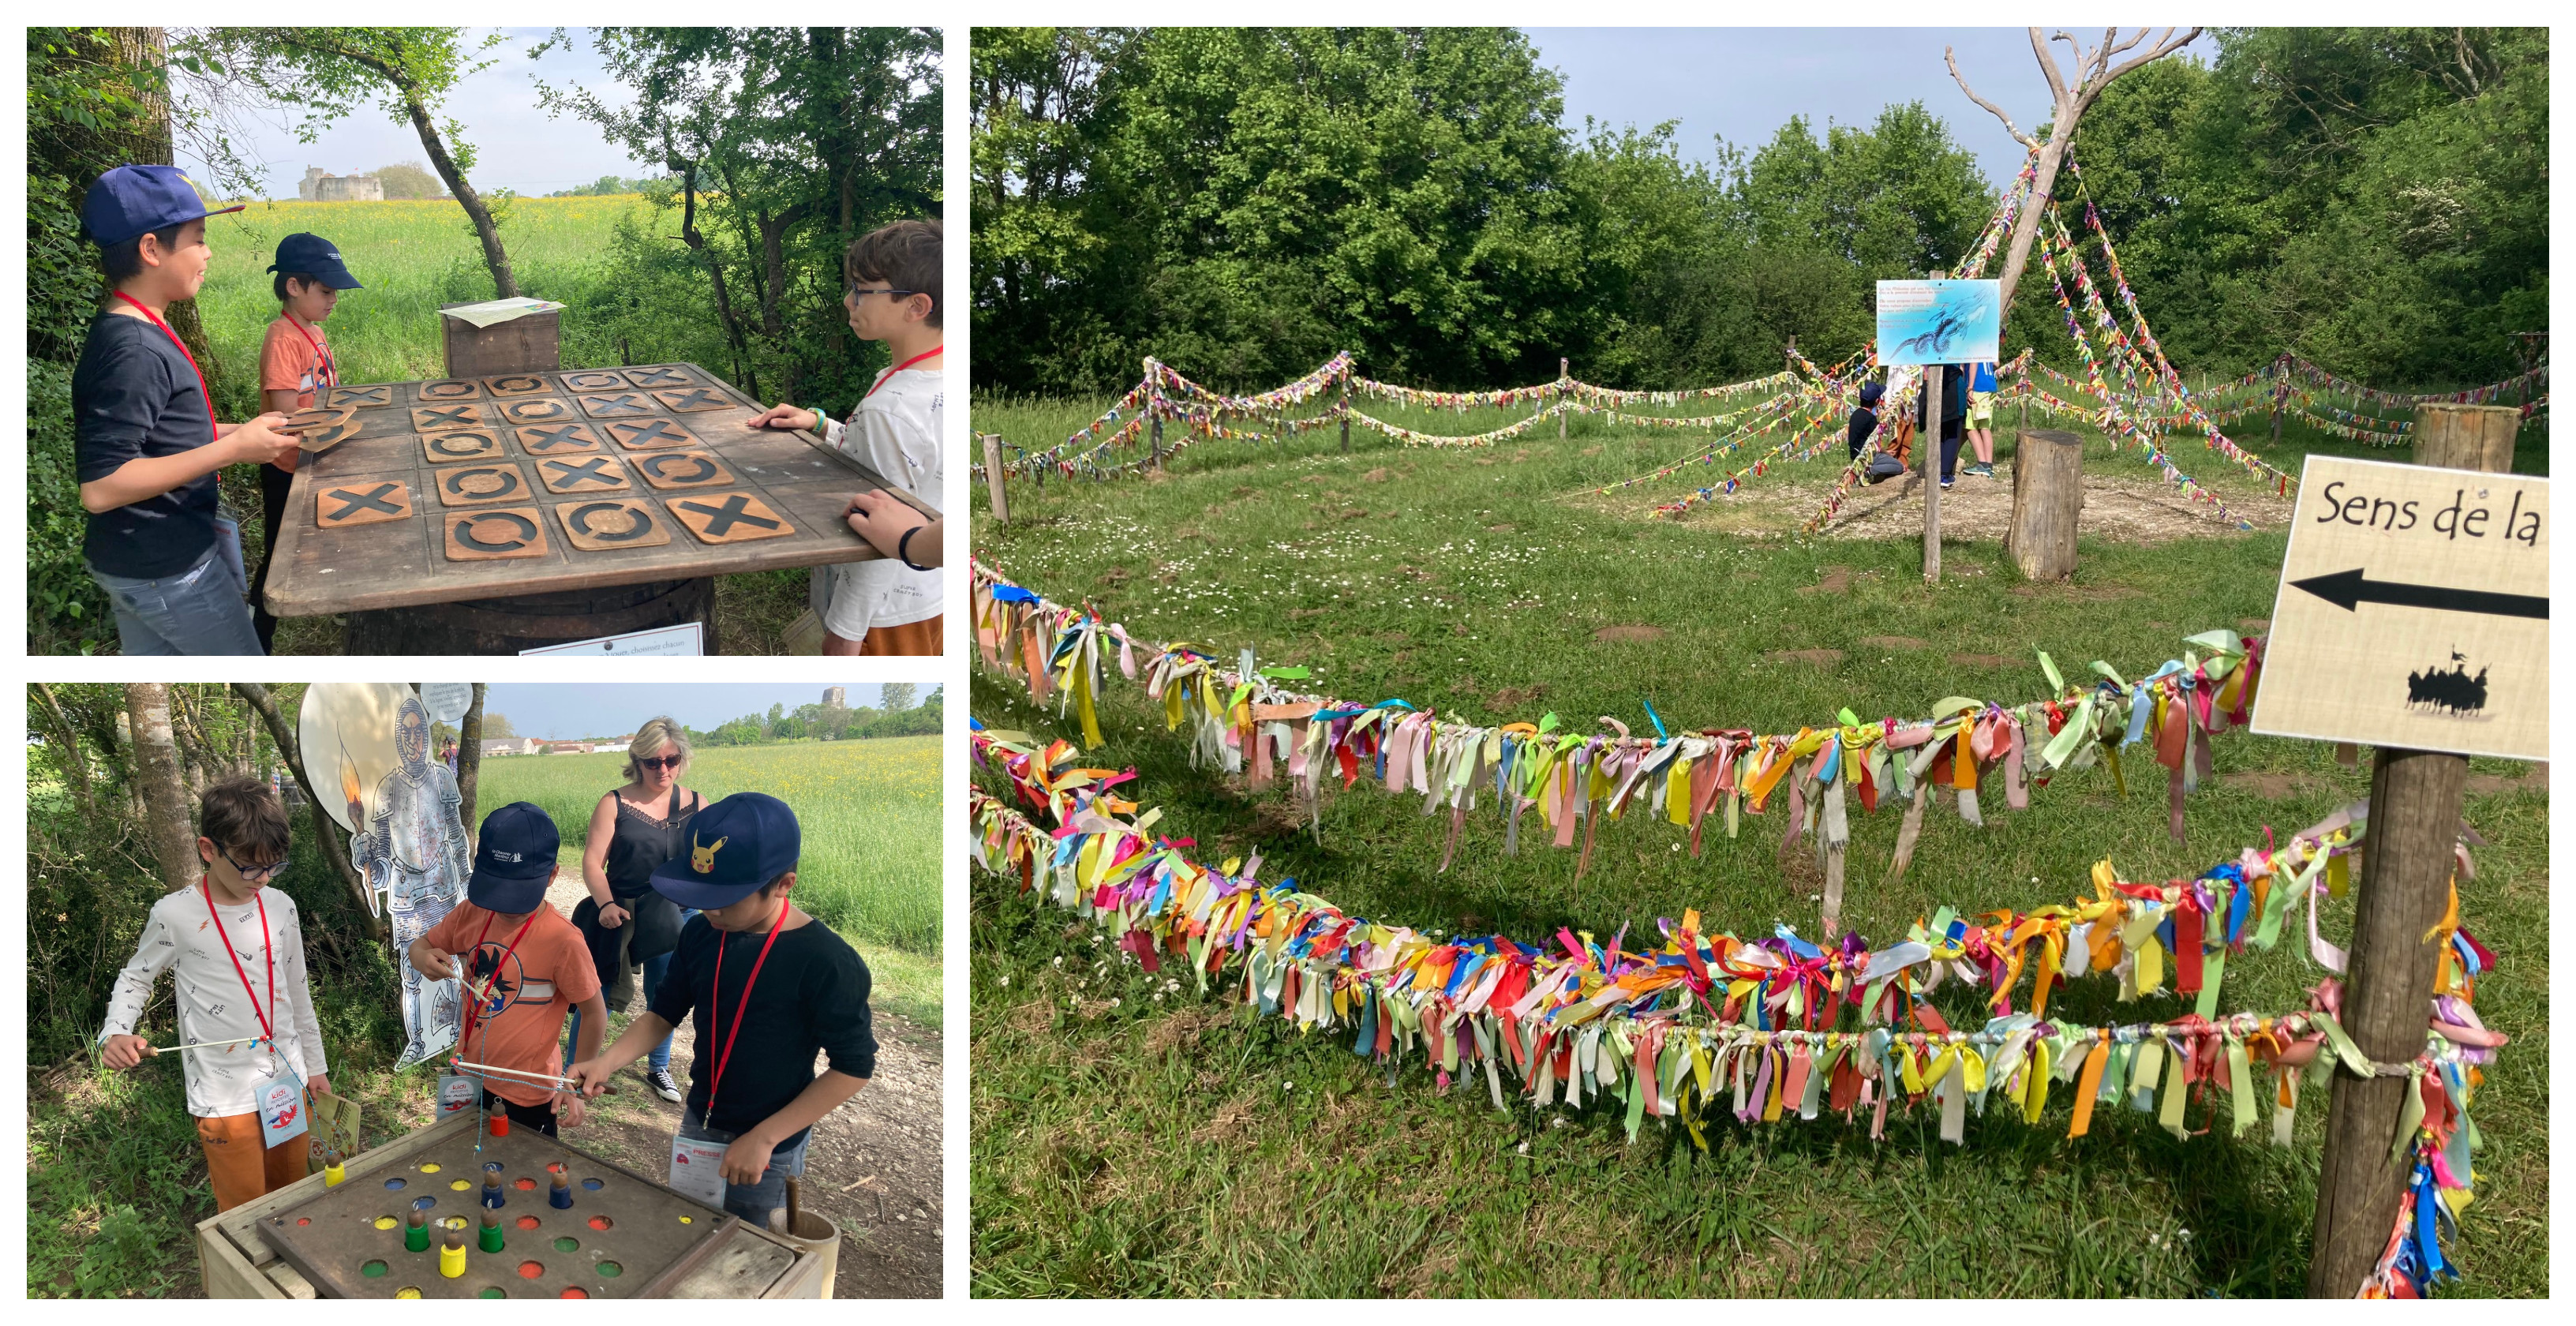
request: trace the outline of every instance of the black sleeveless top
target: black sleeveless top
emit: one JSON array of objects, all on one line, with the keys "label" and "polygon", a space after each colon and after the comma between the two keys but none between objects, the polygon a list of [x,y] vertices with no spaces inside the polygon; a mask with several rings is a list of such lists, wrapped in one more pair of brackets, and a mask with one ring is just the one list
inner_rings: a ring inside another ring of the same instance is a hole
[{"label": "black sleeveless top", "polygon": [[623,901],[651,891],[650,876],[660,865],[688,850],[688,832],[695,813],[704,806],[702,795],[691,793],[691,803],[684,811],[680,804],[680,789],[675,786],[663,817],[656,819],[616,795],[617,812],[604,869],[613,896]]}]

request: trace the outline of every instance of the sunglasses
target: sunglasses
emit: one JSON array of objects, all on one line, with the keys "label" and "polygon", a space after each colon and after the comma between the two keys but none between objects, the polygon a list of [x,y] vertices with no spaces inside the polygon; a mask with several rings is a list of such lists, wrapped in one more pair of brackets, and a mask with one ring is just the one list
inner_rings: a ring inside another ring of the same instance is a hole
[{"label": "sunglasses", "polygon": [[273,878],[289,865],[288,859],[283,857],[268,863],[256,866],[246,865],[233,859],[226,850],[219,849],[217,853],[247,881],[264,881]]},{"label": "sunglasses", "polygon": [[884,294],[892,298],[902,298],[928,292],[888,288],[862,288],[854,281],[845,286],[845,298],[854,302],[872,294]]},{"label": "sunglasses", "polygon": [[683,761],[684,757],[675,755],[668,757],[653,757],[639,758],[636,762],[639,768],[648,769],[676,769]]}]

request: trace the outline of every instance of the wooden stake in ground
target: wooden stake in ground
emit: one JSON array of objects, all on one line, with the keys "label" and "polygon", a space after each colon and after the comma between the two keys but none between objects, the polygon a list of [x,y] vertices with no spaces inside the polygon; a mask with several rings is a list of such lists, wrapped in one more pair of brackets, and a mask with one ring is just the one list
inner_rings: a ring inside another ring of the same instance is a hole
[{"label": "wooden stake in ground", "polygon": [[[1568,416],[1563,407],[1567,401],[1571,399],[1571,392],[1569,388],[1561,398],[1558,418],[1560,440],[1564,440],[1568,435]],[[1570,359],[1560,358],[1560,384],[1565,383],[1570,377]]]},{"label": "wooden stake in ground", "polygon": [[1001,458],[1001,440],[998,434],[979,434],[985,465],[989,498],[996,525],[1007,525],[1008,513]]},{"label": "wooden stake in ground", "polygon": [[1340,415],[1340,451],[1347,456],[1350,449],[1350,413],[1348,389],[1346,385],[1341,392],[1336,412]]},{"label": "wooden stake in ground", "polygon": [[1926,583],[1938,583],[1940,576],[1940,546],[1939,509],[1941,494],[1941,458],[1942,398],[1944,371],[1941,365],[1926,365],[1922,370],[1924,398],[1924,425],[1918,438],[1925,509],[1923,572]]},{"label": "wooden stake in ground", "polygon": [[[2467,773],[2466,756],[2382,746],[2375,754],[2355,926],[2345,977],[2342,1024],[2361,1053],[2379,1064],[2408,1064],[2423,1052],[2442,943],[2435,931],[2448,909]],[[2412,1142],[2392,1158],[2401,1111],[2414,1080],[2405,1075],[2362,1077],[2340,1068],[2334,1077],[2316,1208],[2309,1294],[2323,1299],[2355,1296],[2385,1250],[2414,1164]],[[2447,468],[2508,472],[2519,412],[2510,408],[2438,404],[2417,407],[2415,464]]]}]

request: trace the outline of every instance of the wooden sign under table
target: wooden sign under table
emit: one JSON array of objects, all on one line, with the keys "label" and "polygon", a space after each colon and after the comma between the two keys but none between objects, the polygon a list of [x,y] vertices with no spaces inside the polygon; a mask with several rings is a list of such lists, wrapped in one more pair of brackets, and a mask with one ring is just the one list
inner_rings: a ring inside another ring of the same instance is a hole
[{"label": "wooden sign under table", "polygon": [[851,493],[880,488],[921,507],[871,471],[802,431],[752,430],[743,425],[761,408],[695,364],[672,364],[326,388],[317,404],[353,407],[358,434],[300,460],[266,591],[272,613],[293,617],[498,598],[867,560],[880,556],[841,517]]}]

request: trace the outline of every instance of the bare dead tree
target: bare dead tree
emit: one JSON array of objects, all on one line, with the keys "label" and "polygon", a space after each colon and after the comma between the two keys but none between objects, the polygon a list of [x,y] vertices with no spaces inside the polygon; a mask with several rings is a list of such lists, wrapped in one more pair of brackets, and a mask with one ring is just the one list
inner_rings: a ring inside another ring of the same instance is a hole
[{"label": "bare dead tree", "polygon": [[[1958,67],[1954,50],[1945,47],[1945,58],[1954,80],[1971,100],[1997,117],[2015,140],[2038,154],[2031,200],[2018,217],[2000,280],[2001,301],[2008,311],[2037,232],[2042,207],[2052,193],[2055,177],[2073,140],[2080,119],[2111,82],[2141,66],[2175,52],[2197,39],[2203,30],[2196,26],[2176,37],[2177,28],[2169,27],[2151,43],[2147,41],[2151,29],[2143,28],[2123,39],[2117,26],[2105,30],[2100,44],[2086,51],[2072,34],[2061,29],[2046,37],[2038,26],[2027,29],[2033,52],[2051,90],[2053,106],[2045,144],[2018,128],[2007,113],[1972,89]],[[2072,57],[2072,71],[2062,69],[2048,47],[2051,40],[2066,43]],[[2124,60],[2118,59],[2143,45],[2147,49]]]}]

